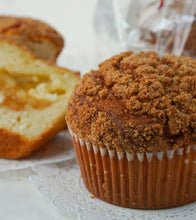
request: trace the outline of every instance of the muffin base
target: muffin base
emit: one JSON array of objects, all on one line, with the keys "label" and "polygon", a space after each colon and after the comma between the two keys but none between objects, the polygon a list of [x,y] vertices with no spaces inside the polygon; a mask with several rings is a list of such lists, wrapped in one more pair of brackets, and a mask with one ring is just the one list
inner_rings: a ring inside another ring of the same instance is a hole
[{"label": "muffin base", "polygon": [[72,139],[82,176],[85,185],[91,193],[102,200],[112,204],[124,207],[140,209],[158,209],[169,208],[183,205],[191,202],[196,201],[196,145],[192,145],[184,148],[180,148],[163,152],[143,153],[131,154],[114,150],[109,150],[106,148],[98,146],[94,146],[90,143],[87,143],[81,139],[69,129]]}]

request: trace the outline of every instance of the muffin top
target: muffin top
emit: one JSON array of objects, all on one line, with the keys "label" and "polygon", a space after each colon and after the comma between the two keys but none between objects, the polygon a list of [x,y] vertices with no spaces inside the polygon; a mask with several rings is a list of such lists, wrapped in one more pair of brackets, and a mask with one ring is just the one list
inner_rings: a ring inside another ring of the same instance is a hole
[{"label": "muffin top", "polygon": [[67,116],[66,118],[71,130],[81,138],[96,145],[102,146],[119,151],[125,151],[131,153],[161,151],[174,149],[180,147],[185,147],[196,142],[196,60],[192,58],[169,55],[160,58],[156,52],[142,52],[137,54],[129,51],[115,56],[100,64],[98,70],[92,70],[84,76],[81,84],[77,85],[74,92],[69,100]]},{"label": "muffin top", "polygon": [[64,44],[64,41],[62,37],[57,31],[47,24],[39,20],[35,19],[28,18],[22,17],[1,16],[0,17],[0,36],[2,39],[3,34],[14,35],[20,35],[20,34],[24,36],[24,37],[28,37],[33,40],[38,39],[36,40],[44,38],[49,39],[55,43],[58,47],[62,48]]}]

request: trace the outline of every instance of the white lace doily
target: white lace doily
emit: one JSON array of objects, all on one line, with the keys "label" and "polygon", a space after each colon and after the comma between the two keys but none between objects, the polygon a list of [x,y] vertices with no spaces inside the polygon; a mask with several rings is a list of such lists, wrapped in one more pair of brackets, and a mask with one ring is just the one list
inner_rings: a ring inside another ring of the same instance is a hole
[{"label": "white lace doily", "polygon": [[14,170],[27,168],[30,167],[40,164],[46,164],[60,162],[75,158],[75,156],[73,146],[68,131],[63,131],[65,132],[61,132],[52,139],[49,143],[44,146],[38,151],[31,156],[27,158],[19,160],[14,160],[0,159],[0,171]]},{"label": "white lace doily", "polygon": [[128,209],[115,206],[111,205],[100,200],[96,198],[92,198],[92,194],[89,193],[85,187],[82,181],[80,173],[79,168],[75,160],[64,162],[57,164],[42,165],[34,166],[32,169],[36,174],[30,177],[30,180],[35,183],[38,187],[40,192],[51,199],[52,205],[57,208],[66,213],[71,212],[77,214],[79,220],[99,220],[107,220],[111,219],[126,220],[130,219],[135,220],[163,220],[168,219],[189,220],[196,219],[196,202],[181,207],[169,209],[149,211],[145,210],[140,210]]}]

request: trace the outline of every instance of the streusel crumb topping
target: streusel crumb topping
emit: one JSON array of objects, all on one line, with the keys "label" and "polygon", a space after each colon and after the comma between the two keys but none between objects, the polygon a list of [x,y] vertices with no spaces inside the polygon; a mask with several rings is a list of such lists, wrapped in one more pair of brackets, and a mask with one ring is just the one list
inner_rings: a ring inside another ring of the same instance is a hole
[{"label": "streusel crumb topping", "polygon": [[142,52],[137,54],[129,51],[115,56],[99,65],[99,70],[92,70],[83,77],[82,83],[77,86],[69,102],[68,107],[67,120],[70,127],[79,137],[96,145],[104,146],[110,149],[115,147],[118,151],[135,152],[146,152],[169,150],[189,145],[196,142],[196,60],[191,58],[171,55],[163,56],[161,59],[156,52]]}]

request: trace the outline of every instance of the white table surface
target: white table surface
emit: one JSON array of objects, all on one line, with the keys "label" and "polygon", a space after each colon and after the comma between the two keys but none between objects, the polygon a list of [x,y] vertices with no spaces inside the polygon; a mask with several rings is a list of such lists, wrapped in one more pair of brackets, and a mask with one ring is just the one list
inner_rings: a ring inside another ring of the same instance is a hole
[{"label": "white table surface", "polygon": [[[26,16],[41,19],[47,22],[56,28],[66,39],[66,46],[61,56],[58,61],[59,64],[68,68],[81,71],[83,73],[89,70],[93,67],[91,62],[85,62],[83,61],[86,55],[87,61],[92,53],[93,53],[95,40],[93,28],[93,16],[96,4],[96,0],[19,0],[0,0],[0,14],[7,15]],[[69,213],[64,214],[52,207],[49,200],[40,193],[34,184],[31,183],[28,179],[32,171],[28,169],[26,170],[0,173],[0,220],[38,220],[36,219],[46,220],[77,219],[77,216]]]}]

